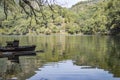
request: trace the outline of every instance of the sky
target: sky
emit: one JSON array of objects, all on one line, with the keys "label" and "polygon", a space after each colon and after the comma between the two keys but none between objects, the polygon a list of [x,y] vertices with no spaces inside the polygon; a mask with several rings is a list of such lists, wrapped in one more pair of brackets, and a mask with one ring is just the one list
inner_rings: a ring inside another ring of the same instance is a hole
[{"label": "sky", "polygon": [[86,1],[84,0],[56,0],[56,3],[62,6],[63,7],[65,7],[70,8],[70,7],[78,2],[82,1]]}]

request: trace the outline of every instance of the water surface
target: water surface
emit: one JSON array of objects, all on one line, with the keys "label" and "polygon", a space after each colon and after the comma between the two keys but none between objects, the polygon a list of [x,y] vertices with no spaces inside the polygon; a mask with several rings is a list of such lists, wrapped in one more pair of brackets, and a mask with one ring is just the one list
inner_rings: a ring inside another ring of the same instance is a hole
[{"label": "water surface", "polygon": [[56,63],[50,63],[46,65],[45,64],[43,68],[39,68],[39,70],[34,72],[36,72],[36,74],[35,75],[28,79],[26,80],[120,80],[120,78],[115,78],[114,79],[113,74],[112,74],[107,71],[102,70],[104,69],[99,69],[95,67],[87,66],[78,66],[73,64],[72,60],[68,60],[64,61]]},{"label": "water surface", "polygon": [[120,39],[119,37],[99,36],[70,36],[59,35],[55,36],[0,36],[0,45],[2,46],[6,46],[5,42],[7,41],[11,41],[15,39],[19,39],[20,41],[20,45],[31,45],[35,44],[37,46],[36,51],[41,49],[45,51],[46,52],[41,53],[37,53],[37,55],[35,56],[20,56],[19,59],[20,63],[12,63],[6,58],[1,58],[0,61],[0,80],[5,80],[15,78],[13,79],[22,80],[120,80]]}]

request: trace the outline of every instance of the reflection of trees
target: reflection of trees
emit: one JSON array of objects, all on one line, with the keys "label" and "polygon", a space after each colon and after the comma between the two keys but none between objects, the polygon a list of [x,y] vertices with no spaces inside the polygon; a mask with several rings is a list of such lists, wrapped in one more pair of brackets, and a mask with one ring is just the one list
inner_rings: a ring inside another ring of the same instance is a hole
[{"label": "reflection of trees", "polygon": [[20,57],[20,63],[13,63],[12,61],[12,63],[6,60],[2,60],[4,59],[0,60],[0,65],[1,63],[0,68],[0,77],[1,77],[5,80],[7,80],[15,77],[19,79],[17,80],[24,80],[30,77],[36,73],[34,71],[38,69],[39,67],[43,65],[43,62],[39,59],[35,58],[37,57],[30,56],[32,57]]},{"label": "reflection of trees", "polygon": [[39,58],[41,58],[41,59],[46,61],[47,62],[56,62],[64,59],[65,57],[65,36],[61,35],[57,36],[44,36],[44,40],[42,41],[45,52],[45,54],[39,54]]},{"label": "reflection of trees", "polygon": [[[62,35],[58,36],[47,36],[31,37],[31,39],[29,35],[29,37],[18,38],[21,39],[25,44],[29,44],[24,42],[28,42],[32,44],[36,44],[37,48],[36,48],[37,50],[42,49],[46,50],[45,51],[44,54],[42,54],[38,53],[36,57],[20,57],[20,60],[22,72],[20,72],[19,76],[21,80],[28,78],[33,75],[35,70],[36,70],[40,67],[47,62],[55,62],[67,59],[71,59],[74,60],[74,64],[79,65],[86,65],[101,68],[109,71],[115,75],[113,76],[120,77],[120,63],[119,65],[120,59],[120,48],[119,43],[120,45],[120,39],[115,37],[114,38],[110,38],[105,36],[65,36]],[[7,38],[3,37],[5,38],[0,38],[0,41],[5,41],[8,39],[9,41],[9,38],[5,37]],[[10,40],[13,40],[11,37]],[[0,67],[0,71],[2,70]],[[23,45],[22,42],[21,45]],[[1,62],[0,62],[0,63],[4,64]],[[0,42],[3,43],[5,42]]]},{"label": "reflection of trees", "polygon": [[120,77],[120,63],[119,65],[120,61],[120,47],[119,45],[120,39],[113,39],[106,37],[100,37],[102,38],[98,37],[90,36],[91,37],[87,36],[89,37],[81,37],[81,39],[77,37],[72,37],[70,38],[69,36],[69,40],[67,40],[68,45],[69,45],[66,50],[69,54],[71,54],[74,61],[75,61],[74,64],[79,65],[85,65],[101,68],[109,71],[115,75],[113,76]]},{"label": "reflection of trees", "polygon": [[3,76],[4,78],[4,73],[6,68],[6,64],[5,60],[1,59],[0,60],[0,80]]},{"label": "reflection of trees", "polygon": [[11,63],[7,65],[7,68],[4,74],[6,76],[3,78],[8,79],[10,79],[14,77],[18,78],[16,76],[20,73],[22,72],[20,65],[17,63]]},{"label": "reflection of trees", "polygon": [[111,43],[108,48],[108,56],[107,61],[109,68],[110,71],[115,74],[116,78],[117,77],[119,76],[120,78],[120,44],[119,46],[120,42],[120,37],[111,37],[109,41],[110,43],[111,41]]},{"label": "reflection of trees", "polygon": [[[79,36],[77,37],[71,37],[68,42],[69,42],[69,45],[67,50],[69,50],[69,53],[73,56],[72,59],[77,61],[77,64],[81,65],[81,64],[85,65],[89,65],[91,64],[95,65],[95,64],[97,65],[98,60],[101,61],[102,61],[103,57],[104,58],[106,50],[106,45],[107,47],[106,43],[106,39],[108,38],[104,37],[100,37],[90,36],[85,37],[83,36],[79,37]],[[75,41],[70,41],[73,40]]]},{"label": "reflection of trees", "polygon": [[3,66],[0,66],[0,75],[1,73],[0,77],[4,80],[7,80],[17,76],[17,73],[18,75],[21,71],[21,69],[20,67],[19,69],[20,65],[16,63],[6,62],[6,60],[1,60],[4,62],[0,62],[0,64]]}]

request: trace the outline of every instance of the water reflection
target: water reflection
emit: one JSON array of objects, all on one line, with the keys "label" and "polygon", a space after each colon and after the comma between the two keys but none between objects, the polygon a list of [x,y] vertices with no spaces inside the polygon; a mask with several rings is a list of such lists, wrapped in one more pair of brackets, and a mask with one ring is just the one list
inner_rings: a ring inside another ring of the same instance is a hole
[{"label": "water reflection", "polygon": [[[18,61],[15,59],[11,61],[12,60],[7,60],[7,58],[1,59],[0,60],[0,80],[14,80],[12,79],[17,80],[24,80],[29,77],[30,77],[35,74],[34,72],[38,67],[39,65],[39,67],[42,66],[42,61],[36,60],[34,56],[26,56],[28,57],[25,56],[23,57],[19,57],[19,59]],[[19,61],[19,64],[18,62]]]},{"label": "water reflection", "polygon": [[[29,56],[19,57],[19,65],[17,64],[15,64],[16,66],[18,65],[19,69],[21,70],[17,75],[18,80],[23,80],[27,79],[34,80],[51,80],[74,80],[72,79],[79,80],[120,80],[120,44],[120,38],[118,37],[98,36],[67,36],[59,35],[57,36],[30,36],[19,36],[8,37],[2,36],[2,38],[0,38],[0,41],[1,45],[6,45],[3,43],[7,41],[5,40],[12,40],[16,39],[16,38],[20,40],[20,45],[26,45],[30,44],[30,45],[34,44],[38,47],[36,47],[36,51],[41,49],[44,50],[43,54],[42,54],[38,52],[36,56]],[[3,75],[4,72],[8,72],[7,67],[8,64],[6,59],[0,59],[0,71],[4,70],[3,71],[3,73],[1,72],[0,72],[0,76]],[[70,70],[70,75],[69,73]]]},{"label": "water reflection", "polygon": [[1,78],[1,80],[18,80],[17,76],[21,71],[22,73],[21,65],[17,63],[14,63],[8,62],[6,67],[6,71],[4,72],[0,72],[2,73]]},{"label": "water reflection", "polygon": [[[4,59],[0,59],[3,60],[6,58],[7,59],[8,59],[6,62],[4,61],[2,63],[0,62],[1,63],[0,68],[0,80],[18,80],[22,79],[18,76],[22,75],[20,73],[24,72],[22,68],[22,66],[19,59],[20,56],[27,56],[25,55],[30,56],[36,55],[35,51],[19,51],[17,52],[1,52],[0,57],[0,58],[4,58]],[[2,66],[2,70],[1,68]]]},{"label": "water reflection", "polygon": [[1,52],[0,54],[0,58],[8,58],[8,61],[9,59],[12,63],[13,62],[19,63],[19,57],[22,56],[35,56],[36,55],[36,51],[19,51],[17,52]]},{"label": "water reflection", "polygon": [[119,80],[120,78],[114,78],[112,74],[108,74],[110,73],[108,71],[104,71],[103,69],[94,68],[90,66],[80,66],[74,65],[72,61],[70,60],[66,60],[68,61],[64,61],[56,63],[49,63],[45,65],[44,66],[44,67],[38,69],[40,70],[36,71],[35,70],[36,74],[34,76],[26,80],[104,80],[102,79],[107,80]]}]

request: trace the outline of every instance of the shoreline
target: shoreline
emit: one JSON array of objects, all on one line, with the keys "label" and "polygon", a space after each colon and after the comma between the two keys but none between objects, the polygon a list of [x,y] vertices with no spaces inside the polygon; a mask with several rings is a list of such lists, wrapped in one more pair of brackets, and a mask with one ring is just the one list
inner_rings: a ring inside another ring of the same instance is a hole
[{"label": "shoreline", "polygon": [[46,34],[33,34],[21,35],[10,35],[4,34],[0,34],[0,36],[60,36],[58,35],[67,36],[114,36],[112,35],[100,34],[69,34],[57,33],[53,33],[48,35]]}]

